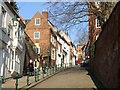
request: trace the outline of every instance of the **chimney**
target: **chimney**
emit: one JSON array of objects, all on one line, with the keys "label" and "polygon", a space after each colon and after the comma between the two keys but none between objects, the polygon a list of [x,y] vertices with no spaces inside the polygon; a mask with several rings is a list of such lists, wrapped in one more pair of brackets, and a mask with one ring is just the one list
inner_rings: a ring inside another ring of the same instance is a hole
[{"label": "chimney", "polygon": [[48,14],[47,9],[43,9],[42,14],[43,17],[48,20]]},{"label": "chimney", "polygon": [[42,22],[44,26],[49,25],[47,24],[48,22],[48,14],[47,9],[43,9],[42,14]]}]

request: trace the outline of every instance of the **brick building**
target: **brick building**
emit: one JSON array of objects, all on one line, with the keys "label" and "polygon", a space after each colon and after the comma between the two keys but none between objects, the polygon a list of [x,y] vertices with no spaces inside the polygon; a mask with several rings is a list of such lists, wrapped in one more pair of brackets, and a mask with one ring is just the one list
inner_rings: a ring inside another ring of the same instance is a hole
[{"label": "brick building", "polygon": [[[88,4],[89,18],[88,16],[89,24],[89,30],[88,34],[89,42],[90,46],[94,44],[94,43],[97,39],[101,31],[101,27],[99,21],[91,9],[89,5]],[[98,3],[96,2],[92,2],[93,4],[98,5]]]},{"label": "brick building", "polygon": [[38,11],[34,16],[33,16],[31,20],[25,20],[26,24],[26,30],[25,30],[28,35],[37,47],[36,49],[35,47],[35,49],[38,54],[43,56],[46,61],[48,66],[51,66],[51,64],[53,65],[55,64],[56,56],[55,58],[56,54],[56,46],[57,42],[56,38],[57,40],[55,33],[56,29],[49,20],[48,22],[48,13],[45,9],[42,13],[41,15]]},{"label": "brick building", "polygon": [[76,63],[79,64],[80,64],[82,55],[82,49],[83,45],[77,45],[76,49],[77,53]]}]

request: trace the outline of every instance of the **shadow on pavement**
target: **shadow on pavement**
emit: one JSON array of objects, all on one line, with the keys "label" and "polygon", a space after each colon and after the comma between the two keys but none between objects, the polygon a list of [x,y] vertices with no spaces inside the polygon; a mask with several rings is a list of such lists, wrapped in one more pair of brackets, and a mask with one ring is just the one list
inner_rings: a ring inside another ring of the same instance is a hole
[{"label": "shadow on pavement", "polygon": [[[105,89],[107,88],[101,83],[101,81],[93,74],[95,73],[92,73],[89,66],[85,66],[84,68],[88,71],[87,75],[89,75],[93,81],[97,88],[97,89],[98,90]],[[95,89],[92,90],[97,90]]]}]

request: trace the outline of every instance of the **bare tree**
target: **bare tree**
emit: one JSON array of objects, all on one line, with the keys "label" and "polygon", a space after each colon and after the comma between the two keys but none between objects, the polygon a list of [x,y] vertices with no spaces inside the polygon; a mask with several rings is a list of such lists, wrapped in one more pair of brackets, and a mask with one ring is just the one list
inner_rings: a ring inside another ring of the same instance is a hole
[{"label": "bare tree", "polygon": [[49,5],[48,10],[50,15],[50,19],[52,19],[53,23],[57,25],[58,27],[59,25],[63,26],[63,29],[66,30],[67,30],[72,27],[75,26],[79,25],[81,23],[86,22],[88,21],[86,16],[88,15],[87,3],[83,2],[52,2],[47,4]]},{"label": "bare tree", "polygon": [[[88,31],[86,29],[86,25],[85,27],[80,29],[80,30],[77,31],[76,38],[74,42],[75,43],[80,44],[83,45],[81,44],[86,44],[88,40]],[[81,32],[81,33],[80,34],[80,32]]]},{"label": "bare tree", "polygon": [[101,26],[104,24],[109,17],[113,9],[116,4],[116,2],[89,2],[88,0],[87,4],[88,2],[89,11],[89,15],[94,15],[99,21]]},{"label": "bare tree", "polygon": [[48,9],[50,16],[50,18],[54,24],[55,25],[60,29],[64,29],[65,31],[72,30],[76,30],[78,33],[77,37],[75,41],[76,43],[80,43],[85,44],[86,41],[88,37],[87,34],[86,30],[88,30],[88,29],[87,25],[85,29],[83,26],[83,22],[85,24],[88,24],[88,19],[89,21],[88,17],[89,15],[93,15],[99,20],[101,27],[104,24],[109,17],[110,13],[111,13],[114,6],[115,6],[116,2],[98,2],[98,4],[97,6],[95,2],[90,2],[87,0],[85,1],[87,2],[51,2],[47,3],[48,5]]},{"label": "bare tree", "polygon": [[[48,3],[49,7],[48,5],[48,10],[50,14],[50,19],[52,19],[57,26],[60,25],[62,25],[64,28],[66,30],[72,27],[88,21],[88,15],[94,15],[99,19],[101,26],[103,25],[108,18],[112,10],[115,5],[115,2],[99,2],[99,8],[98,5],[95,4],[95,2],[90,2],[87,0],[85,1],[87,2],[50,2]],[[93,13],[89,13],[88,11],[88,8],[89,6],[90,10]]]}]

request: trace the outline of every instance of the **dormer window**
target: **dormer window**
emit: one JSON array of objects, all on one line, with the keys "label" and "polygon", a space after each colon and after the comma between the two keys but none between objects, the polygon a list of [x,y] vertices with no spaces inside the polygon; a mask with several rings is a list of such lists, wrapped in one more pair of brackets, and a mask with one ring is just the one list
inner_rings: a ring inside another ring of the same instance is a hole
[{"label": "dormer window", "polygon": [[40,25],[40,18],[35,18],[35,25]]}]

